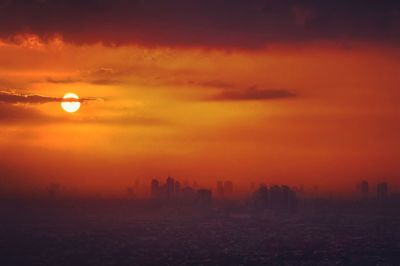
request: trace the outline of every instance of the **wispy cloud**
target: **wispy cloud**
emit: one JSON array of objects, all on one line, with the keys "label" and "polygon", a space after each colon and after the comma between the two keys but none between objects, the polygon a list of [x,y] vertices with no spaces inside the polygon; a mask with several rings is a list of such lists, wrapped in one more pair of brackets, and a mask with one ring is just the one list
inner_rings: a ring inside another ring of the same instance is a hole
[{"label": "wispy cloud", "polygon": [[53,78],[48,78],[47,77],[46,82],[50,83],[59,84],[69,84],[78,82],[82,82],[84,80],[80,79],[68,78],[70,77],[61,79]]},{"label": "wispy cloud", "polygon": [[133,114],[125,115],[115,115],[111,117],[107,116],[87,117],[83,117],[78,119],[71,117],[71,118],[63,116],[54,116],[46,114],[33,107],[25,105],[16,105],[0,103],[0,125],[15,124],[32,125],[55,124],[60,123],[83,124],[88,124],[118,126],[166,126],[170,124],[170,121],[146,115],[141,116]]},{"label": "wispy cloud", "polygon": [[268,100],[288,98],[292,98],[297,96],[296,94],[290,91],[282,89],[259,89],[256,87],[252,87],[245,90],[237,90],[239,89],[231,90],[224,90],[210,97],[206,98],[206,100],[221,101],[240,101],[261,100]]},{"label": "wispy cloud", "polygon": [[27,95],[9,92],[4,91],[0,91],[0,102],[12,104],[41,104],[53,102],[61,102],[65,101],[72,102],[77,101],[81,102],[85,102],[90,100],[94,100],[97,98],[86,98],[74,99],[66,98],[66,99],[59,97],[52,97],[37,95]]}]

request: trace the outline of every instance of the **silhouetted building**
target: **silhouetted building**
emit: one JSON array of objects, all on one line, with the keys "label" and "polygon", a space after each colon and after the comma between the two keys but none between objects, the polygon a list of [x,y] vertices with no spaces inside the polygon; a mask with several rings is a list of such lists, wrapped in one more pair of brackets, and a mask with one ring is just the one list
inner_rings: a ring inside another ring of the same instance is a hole
[{"label": "silhouetted building", "polygon": [[282,192],[283,208],[287,210],[294,210],[296,207],[297,201],[295,192],[290,188],[288,186],[284,185],[283,187],[282,185]]},{"label": "silhouetted building", "polygon": [[156,198],[164,200],[169,200],[167,201],[178,199],[182,200],[186,202],[193,202],[196,198],[196,190],[191,187],[187,186],[182,186],[180,181],[176,180],[169,176],[164,184],[160,184],[158,180],[153,179],[151,183],[151,194],[152,198]]},{"label": "silhouetted building", "polygon": [[290,208],[290,206],[292,198],[292,193],[291,189],[287,186],[282,186],[282,202],[283,208]]},{"label": "silhouetted building", "polygon": [[217,196],[221,198],[224,196],[224,186],[222,181],[218,181],[217,184]]},{"label": "silhouetted building", "polygon": [[189,187],[185,187],[181,189],[181,197],[187,202],[191,202],[195,200],[196,196],[196,192],[193,188]]},{"label": "silhouetted building", "polygon": [[179,181],[175,181],[174,188],[174,193],[176,197],[179,197],[181,190],[181,186]]},{"label": "silhouetted building", "polygon": [[271,208],[280,208],[280,206],[282,202],[282,191],[280,186],[273,185],[275,186],[271,186],[269,192],[269,200]]},{"label": "silhouetted building", "polygon": [[269,198],[269,194],[268,189],[265,185],[261,185],[253,194],[252,198],[253,204],[256,209],[264,209],[268,207]]},{"label": "silhouetted building", "polygon": [[167,197],[172,197],[174,195],[175,187],[175,183],[173,178],[172,177],[168,177],[166,181],[166,191]]},{"label": "silhouetted building", "polygon": [[388,196],[388,184],[385,182],[381,182],[383,183],[378,183],[377,186],[377,199],[381,199],[379,200],[386,199]]},{"label": "silhouetted building", "polygon": [[285,185],[281,186],[272,186],[269,191],[269,205],[271,209],[278,211],[285,211],[294,210],[296,207],[297,203],[297,199],[296,194],[292,189]]},{"label": "silhouetted building", "polygon": [[201,205],[207,205],[211,203],[212,195],[212,194],[211,190],[205,189],[199,189],[197,192],[197,199],[196,199],[198,204]]},{"label": "silhouetted building", "polygon": [[159,181],[157,179],[153,179],[151,182],[151,196],[154,198],[156,198],[160,196],[160,188]]},{"label": "silhouetted building", "polygon": [[230,180],[224,182],[224,194],[227,195],[231,195],[233,192],[233,185],[232,181],[228,181]]}]

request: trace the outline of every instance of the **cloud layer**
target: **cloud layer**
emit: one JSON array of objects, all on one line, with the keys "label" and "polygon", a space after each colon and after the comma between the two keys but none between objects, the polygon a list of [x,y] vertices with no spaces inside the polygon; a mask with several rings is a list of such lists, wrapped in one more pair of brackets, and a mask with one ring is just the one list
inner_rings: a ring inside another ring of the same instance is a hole
[{"label": "cloud layer", "polygon": [[245,90],[224,90],[217,94],[207,99],[207,100],[224,101],[239,101],[260,100],[271,100],[276,99],[291,98],[297,95],[292,92],[287,90],[271,89],[259,89],[255,87],[250,88]]},{"label": "cloud layer", "polygon": [[52,102],[62,102],[64,101],[73,102],[80,101],[78,102],[83,102],[94,99],[89,98],[72,99],[68,98],[51,97],[36,95],[26,95],[0,91],[0,102],[4,103],[13,104],[40,104]]},{"label": "cloud layer", "polygon": [[62,34],[66,40],[81,43],[101,42],[118,44],[125,43],[138,43],[148,45],[197,46],[255,48],[263,46],[271,42],[300,42],[316,40],[344,40],[351,39],[390,42],[398,42],[400,38],[400,2],[387,0],[375,1],[347,0],[327,1],[311,0],[307,1],[293,0],[288,1],[274,0],[209,0],[197,1],[177,0],[167,1],[159,0],[133,1],[119,0],[82,1],[76,0],[33,0],[27,1],[15,0],[0,2],[0,37],[5,38],[20,32],[30,32],[45,36],[51,34]]}]

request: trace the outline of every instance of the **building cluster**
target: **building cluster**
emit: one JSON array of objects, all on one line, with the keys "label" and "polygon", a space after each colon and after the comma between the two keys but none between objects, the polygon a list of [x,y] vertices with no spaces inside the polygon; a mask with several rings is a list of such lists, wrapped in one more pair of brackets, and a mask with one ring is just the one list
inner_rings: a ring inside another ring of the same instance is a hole
[{"label": "building cluster", "polygon": [[276,185],[269,187],[262,185],[253,193],[252,200],[253,204],[256,209],[268,209],[276,211],[291,211],[296,209],[297,203],[297,197],[295,191],[288,186],[284,185],[280,186]]},{"label": "building cluster", "polygon": [[151,195],[152,199],[161,200],[185,200],[185,202],[194,202],[203,204],[210,203],[212,198],[212,194],[211,190],[207,189],[201,189],[197,188],[196,182],[192,187],[184,183],[182,186],[181,182],[171,177],[167,177],[167,178],[164,184],[161,184],[159,180],[155,179],[151,180]]},{"label": "building cluster", "polygon": [[228,180],[226,181],[219,181],[217,182],[216,193],[218,198],[228,198],[232,196],[233,192],[233,182]]},{"label": "building cluster", "polygon": [[[376,185],[376,198],[379,200],[383,200],[389,197],[389,187],[387,183],[385,182],[381,182]],[[358,184],[357,187],[358,192],[359,196],[363,199],[366,199],[372,197],[369,192],[370,192],[369,185],[367,181],[364,180]]]}]

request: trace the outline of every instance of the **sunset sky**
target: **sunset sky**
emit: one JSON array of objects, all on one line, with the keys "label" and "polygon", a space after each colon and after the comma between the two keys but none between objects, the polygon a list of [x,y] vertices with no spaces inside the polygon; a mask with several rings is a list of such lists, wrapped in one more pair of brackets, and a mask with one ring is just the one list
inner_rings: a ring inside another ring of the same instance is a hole
[{"label": "sunset sky", "polygon": [[[163,178],[168,175],[212,188],[219,179],[230,179],[244,187],[252,182],[272,184],[317,185],[328,190],[352,189],[359,180],[386,181],[397,186],[400,175],[400,45],[400,3],[393,1],[282,1],[240,0],[164,1],[158,0],[134,1],[0,0],[0,191],[25,191],[43,189],[51,183],[58,183],[73,190],[101,193],[117,193],[138,180],[146,187],[152,177]],[[76,113],[67,113],[59,105],[66,92],[74,92],[83,99],[81,107]]]}]

